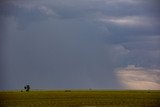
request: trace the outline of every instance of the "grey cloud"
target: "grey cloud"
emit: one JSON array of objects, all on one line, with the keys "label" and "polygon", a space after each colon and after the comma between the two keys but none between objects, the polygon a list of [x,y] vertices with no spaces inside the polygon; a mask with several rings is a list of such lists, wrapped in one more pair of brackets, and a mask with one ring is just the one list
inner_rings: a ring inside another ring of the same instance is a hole
[{"label": "grey cloud", "polygon": [[130,53],[126,56],[125,61],[126,62],[129,64],[134,64],[138,66],[147,67],[145,68],[150,68],[154,67],[155,68],[159,68],[160,61],[159,60],[160,56],[160,52],[159,50],[155,51],[157,50],[152,51],[154,50],[150,51],[152,50],[148,51],[150,50],[135,50],[137,49],[130,51]]},{"label": "grey cloud", "polygon": [[[2,3],[1,12],[2,16],[3,14],[7,15],[16,17],[15,18],[22,27],[25,26],[29,26],[27,25],[31,22],[44,20],[48,20],[48,17],[50,17],[58,19],[76,19],[89,20],[94,21],[105,16],[110,17],[116,17],[137,16],[144,16],[148,18],[152,15],[154,17],[152,9],[154,9],[154,6],[150,6],[153,1],[151,2],[150,0],[148,1],[140,0],[142,1],[125,0],[121,0],[117,1],[113,0],[114,1],[108,0],[99,0],[101,1],[95,0],[84,0],[80,1],[68,0],[46,0],[48,1],[39,0],[37,3],[37,0],[32,1],[22,0],[24,1],[18,0],[9,0],[8,2],[4,3]],[[142,33],[146,32],[147,33],[151,33],[152,31],[152,35],[155,35],[155,33],[159,33],[159,29],[158,31],[159,24],[157,25],[154,24],[154,27],[149,27],[138,29],[127,28],[115,25],[112,23],[107,23],[106,27],[112,31],[112,29],[114,29],[119,33],[121,33],[121,35],[127,35],[131,33],[133,34]],[[151,21],[147,21],[146,23],[150,22]],[[159,20],[159,18],[156,19]],[[122,30],[125,29],[125,31]]]},{"label": "grey cloud", "polygon": [[[141,3],[140,1],[133,1],[127,2],[128,0],[111,1],[109,0],[108,1],[104,0],[99,0],[101,1],[95,0],[87,0],[81,1],[67,0],[53,0],[43,1],[41,0],[37,2],[36,0],[34,1],[25,1],[15,0],[13,1],[8,2],[8,4],[11,4],[18,7],[32,9],[41,7],[45,6],[46,7],[50,9],[48,10],[55,12],[63,18],[71,18],[76,17],[74,18],[82,17],[97,13],[101,13],[110,16],[121,16],[140,15],[146,15],[151,13],[147,10],[146,11],[146,6],[147,4],[148,8],[151,8],[149,0]],[[136,5],[131,2],[138,2]],[[126,9],[127,7],[127,11]]]},{"label": "grey cloud", "polygon": [[[29,81],[33,85],[36,87],[46,87],[46,85],[52,88],[56,87],[57,88],[79,88],[77,87],[84,88],[114,88],[118,85],[113,85],[110,81],[114,82],[116,80],[112,76],[112,71],[116,65],[112,63],[117,63],[114,58],[115,55],[117,57],[125,55],[124,48],[121,46],[106,46],[106,44],[102,43],[101,39],[97,36],[102,34],[98,27],[94,23],[80,20],[73,20],[67,21],[55,20],[51,19],[51,20],[39,23],[33,23],[31,27],[29,27],[22,31],[17,29],[16,27],[13,29],[9,29],[7,34],[8,38],[8,43],[5,43],[7,51],[4,51],[8,54],[2,56],[9,62],[6,64],[10,69],[5,74],[7,75],[6,80],[8,87],[11,85],[11,80],[13,84],[19,84],[24,85],[25,81]],[[10,23],[14,23],[10,27],[16,26],[13,19]],[[46,78],[48,79],[39,80],[42,82],[36,81],[41,78]],[[55,83],[50,82],[46,82],[50,80],[55,81]],[[116,54],[121,51],[120,55]],[[19,83],[18,80],[22,80]],[[73,84],[66,84],[71,83]],[[78,85],[71,85],[76,84]],[[43,86],[40,85],[43,84]]]},{"label": "grey cloud", "polygon": [[156,50],[154,51],[160,50],[160,46],[159,48],[160,44],[160,36],[156,35],[151,35],[149,36],[145,35],[147,36],[143,36],[137,37],[138,36],[132,37],[129,38],[131,39],[127,41],[122,43],[127,49],[134,50],[134,49],[145,50],[153,51]]},{"label": "grey cloud", "polygon": [[[10,89],[14,89],[19,88],[27,82],[31,83],[34,88],[41,88],[45,89],[50,88],[102,88],[120,88],[117,78],[113,72],[115,68],[127,66],[128,64],[132,64],[150,68],[158,68],[159,64],[159,33],[160,35],[158,15],[153,15],[157,12],[152,13],[157,7],[150,6],[150,1],[126,0],[104,0],[44,0],[9,0],[2,4],[0,8],[1,17],[0,23],[4,24],[3,30],[0,31],[3,36],[1,36],[1,51],[3,51],[0,57],[4,57],[1,62],[4,66],[0,69],[3,70],[2,75],[5,75],[2,83],[5,88]],[[110,20],[111,18],[115,18],[115,22],[124,18],[123,23],[128,17],[130,22],[136,22],[136,26],[123,26]],[[142,17],[142,19],[135,19],[132,17]],[[139,26],[139,22],[144,24],[143,26]],[[100,19],[105,19],[105,21],[100,21]],[[146,21],[147,27],[145,24]]]}]

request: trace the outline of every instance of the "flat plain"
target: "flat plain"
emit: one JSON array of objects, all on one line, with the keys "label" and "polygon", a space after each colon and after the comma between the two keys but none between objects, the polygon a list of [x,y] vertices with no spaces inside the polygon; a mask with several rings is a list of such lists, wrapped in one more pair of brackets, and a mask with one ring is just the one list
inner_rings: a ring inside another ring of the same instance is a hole
[{"label": "flat plain", "polygon": [[53,90],[54,91],[32,91],[28,92],[12,91],[1,91],[0,94],[0,107],[160,107],[160,89],[159,91],[153,90],[61,90],[57,91]]}]

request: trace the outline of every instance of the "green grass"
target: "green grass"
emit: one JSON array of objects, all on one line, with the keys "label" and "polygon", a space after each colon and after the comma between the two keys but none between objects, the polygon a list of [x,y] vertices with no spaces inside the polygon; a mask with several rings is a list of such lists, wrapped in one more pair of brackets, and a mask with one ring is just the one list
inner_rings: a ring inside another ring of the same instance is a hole
[{"label": "green grass", "polygon": [[160,91],[128,91],[100,91],[96,90],[84,91],[77,91],[79,90],[75,91],[68,92],[62,91],[40,91],[20,92],[15,92],[17,91],[11,92],[0,92],[0,107],[160,107]]}]

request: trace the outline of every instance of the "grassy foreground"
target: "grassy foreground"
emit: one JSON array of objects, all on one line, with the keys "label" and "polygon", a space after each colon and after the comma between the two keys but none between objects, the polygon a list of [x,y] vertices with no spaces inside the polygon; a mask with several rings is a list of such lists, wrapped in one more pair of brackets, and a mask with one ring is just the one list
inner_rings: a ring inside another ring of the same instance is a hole
[{"label": "grassy foreground", "polygon": [[40,91],[20,92],[0,92],[0,107],[160,107],[160,91],[96,91],[93,90],[89,91]]}]

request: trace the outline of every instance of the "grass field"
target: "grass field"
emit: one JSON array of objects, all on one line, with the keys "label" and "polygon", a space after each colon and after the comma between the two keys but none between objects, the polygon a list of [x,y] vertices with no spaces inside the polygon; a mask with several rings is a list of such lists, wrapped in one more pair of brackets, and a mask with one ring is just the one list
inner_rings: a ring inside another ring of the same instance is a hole
[{"label": "grass field", "polygon": [[92,90],[88,91],[40,91],[20,92],[16,91],[12,92],[0,92],[0,107],[160,107],[160,91],[97,91]]}]

